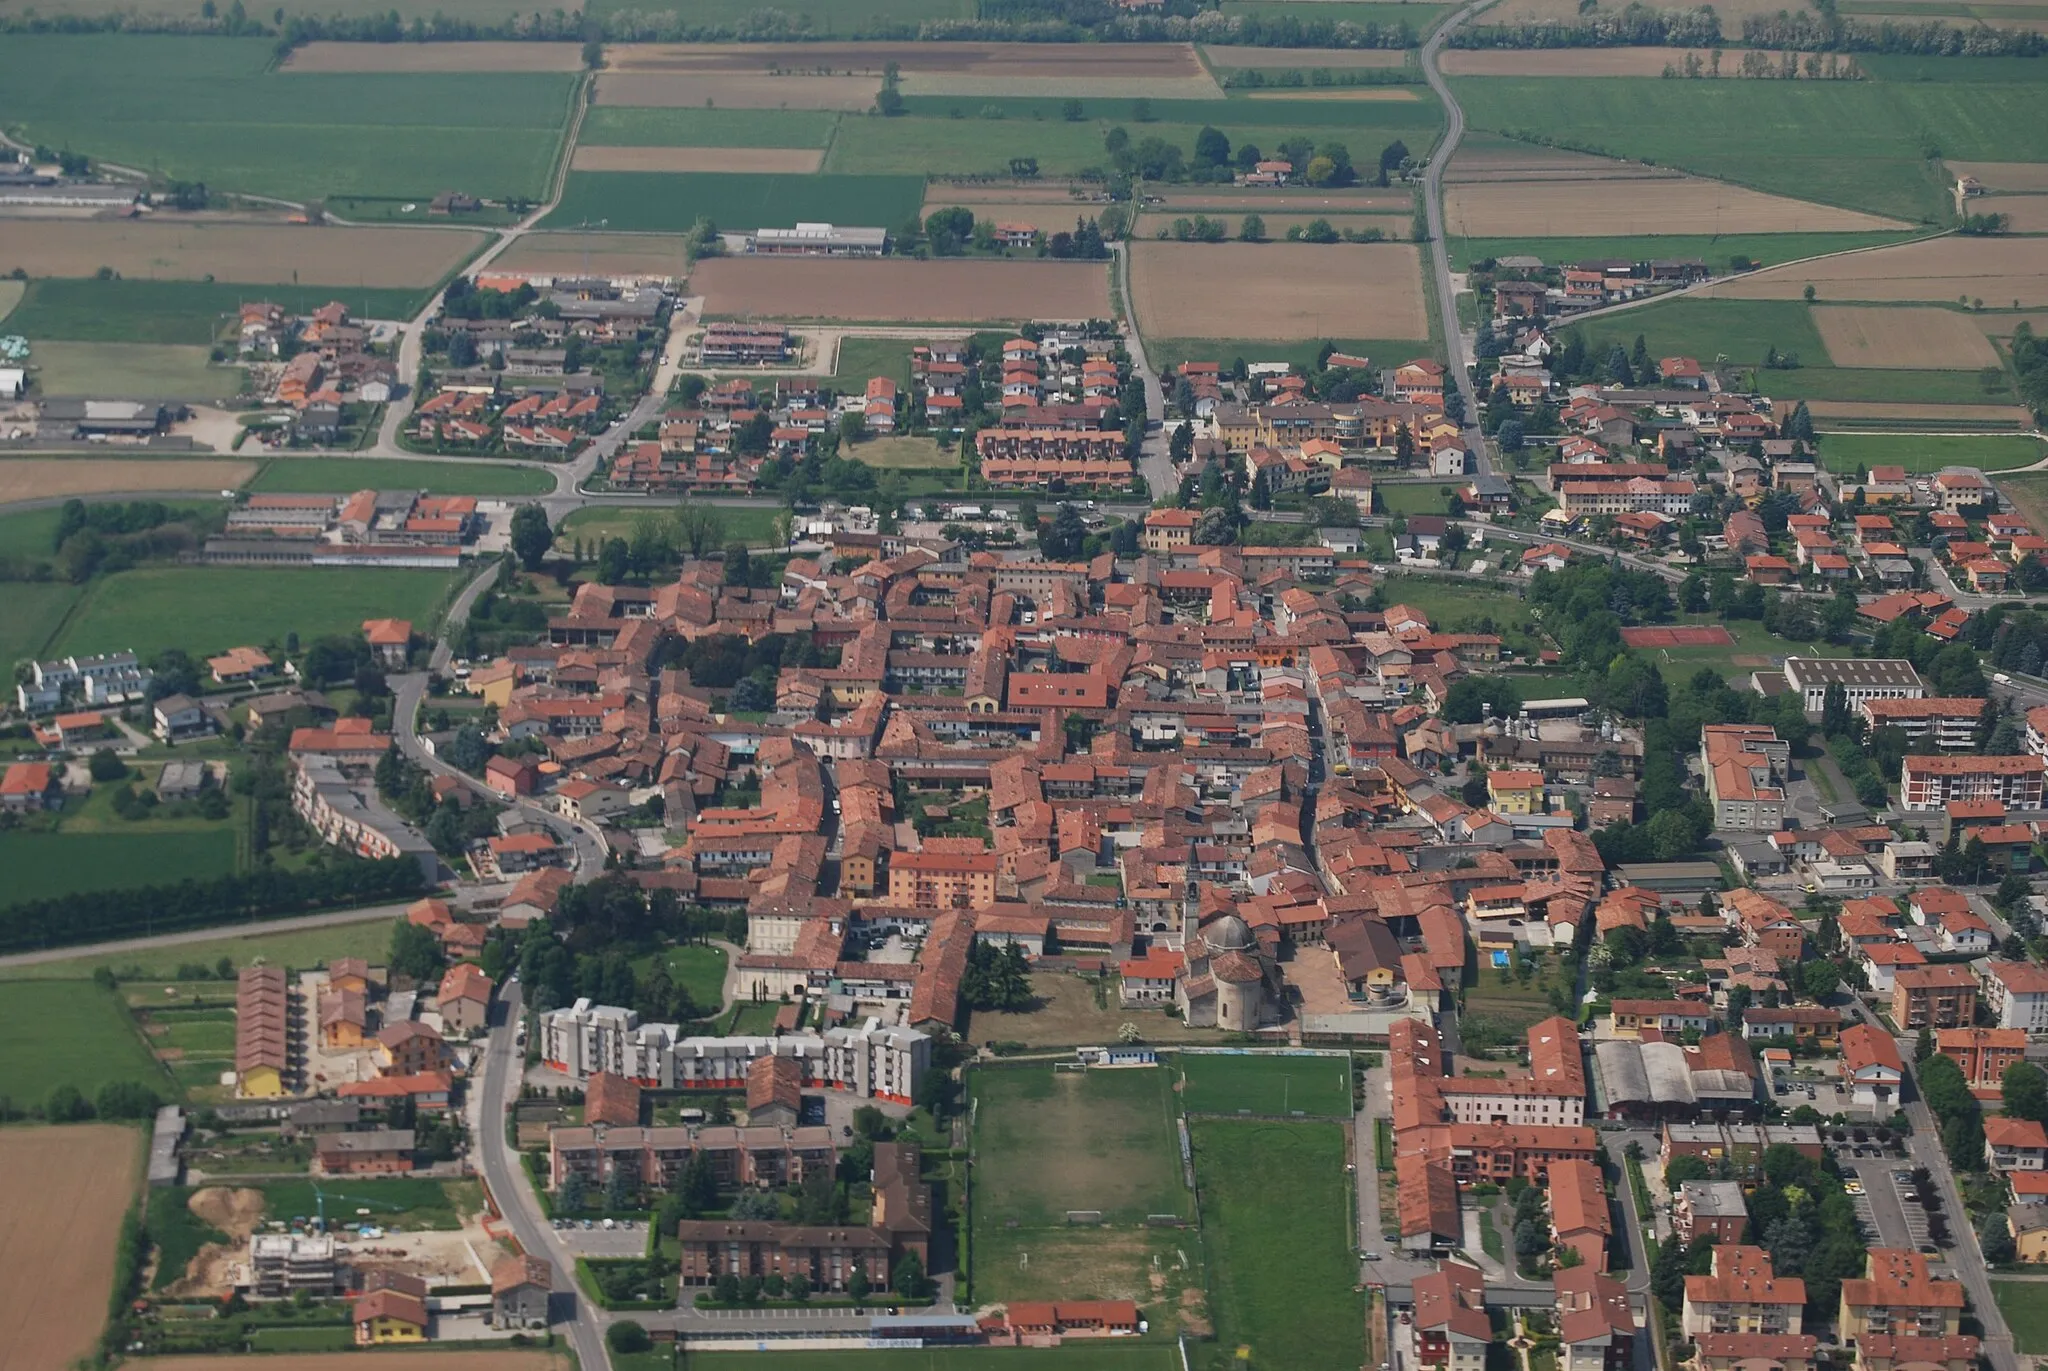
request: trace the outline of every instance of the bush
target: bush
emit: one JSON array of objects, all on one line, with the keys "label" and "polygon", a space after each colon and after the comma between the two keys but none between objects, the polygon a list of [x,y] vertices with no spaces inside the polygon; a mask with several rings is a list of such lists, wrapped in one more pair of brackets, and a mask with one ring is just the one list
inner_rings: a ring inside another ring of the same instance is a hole
[{"label": "bush", "polygon": [[96,782],[108,782],[122,779],[128,775],[128,768],[111,749],[100,749],[93,753],[87,766],[92,780]]},{"label": "bush", "polygon": [[622,1320],[609,1325],[606,1334],[606,1342],[611,1351],[624,1355],[628,1355],[648,1351],[652,1344],[650,1336],[642,1325],[633,1320]]}]

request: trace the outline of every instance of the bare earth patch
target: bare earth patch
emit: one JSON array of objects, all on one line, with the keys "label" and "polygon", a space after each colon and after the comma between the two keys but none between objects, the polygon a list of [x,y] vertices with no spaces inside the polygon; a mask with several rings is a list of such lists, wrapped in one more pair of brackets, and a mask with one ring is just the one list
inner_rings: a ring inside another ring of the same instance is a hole
[{"label": "bare earth patch", "polygon": [[580,171],[673,173],[690,172],[814,173],[819,170],[824,153],[820,149],[580,146],[573,155],[572,170]]},{"label": "bare earth patch", "polygon": [[1949,236],[1846,254],[1814,262],[1770,268],[1708,287],[1701,293],[1729,299],[1798,299],[1809,282],[1824,300],[1843,302],[1952,301],[1981,298],[1992,308],[2027,308],[2048,305],[2048,238],[1966,238]]},{"label": "bare earth patch", "polygon": [[69,458],[52,459],[24,458],[0,460],[0,504],[77,495],[116,492],[194,491],[211,492],[238,487],[254,475],[258,465],[248,461]]},{"label": "bare earth patch", "polygon": [[1907,227],[1897,222],[1872,215],[1772,195],[1701,178],[1684,177],[1661,181],[1653,192],[1623,180],[1562,180],[1540,184],[1497,182],[1455,184],[1447,190],[1446,226],[1452,234],[1477,237],[1582,235],[1595,229],[1607,235],[1859,231]]},{"label": "bare earth patch", "polygon": [[1955,176],[1974,176],[1988,191],[2023,192],[2048,192],[2048,163],[1976,162],[1949,161],[1946,165]]},{"label": "bare earth patch", "polygon": [[1249,92],[1249,98],[1256,100],[1276,100],[1400,102],[1420,100],[1417,91],[1409,87],[1365,87],[1361,88],[1318,88],[1299,91],[1291,90],[1262,90]]},{"label": "bare earth patch", "polygon": [[698,263],[692,276],[692,291],[705,297],[705,315],[922,322],[992,322],[1016,320],[1083,320],[1108,316],[1108,276],[1104,264],[1028,261],[763,259],[758,258],[713,258]]},{"label": "bare earth patch", "polygon": [[[1876,421],[1896,421],[1903,424],[1958,422],[1977,424],[2031,426],[2031,415],[2024,407],[1809,400],[1806,404],[1811,416],[1817,420],[1836,418],[1855,418]],[[1788,399],[1776,402],[1779,420],[1787,417],[1800,402]]]},{"label": "bare earth patch", "polygon": [[1418,250],[1410,245],[1190,244],[1151,241],[1134,244],[1131,270],[1135,313],[1142,335],[1163,338],[1243,338],[1275,341],[1333,336],[1420,340],[1428,337]]},{"label": "bare earth patch", "polygon": [[1916,369],[1976,369],[1999,366],[1998,353],[1971,317],[1944,309],[1837,306],[1817,306],[1811,313],[1834,365],[1841,367]]},{"label": "bare earth patch", "polygon": [[572,72],[583,70],[580,46],[573,42],[554,43],[506,41],[408,43],[314,42],[295,49],[279,69],[289,73],[328,73],[349,72],[390,73],[490,72],[497,73]]},{"label": "bare earth patch", "polygon": [[0,1281],[9,1294],[0,1303],[0,1371],[47,1371],[68,1365],[91,1350],[106,1316],[120,1222],[136,1190],[141,1135],[131,1128],[92,1125],[41,1129],[19,1128],[0,1131]]},{"label": "bare earth patch", "polygon": [[912,72],[905,75],[900,86],[904,94],[921,96],[1044,97],[1091,99],[1223,99],[1224,91],[1208,73],[1180,76],[1118,75],[990,75],[977,72]]},{"label": "bare earth patch", "polygon": [[483,233],[467,230],[396,227],[324,227],[159,220],[7,221],[0,256],[8,270],[19,266],[31,276],[86,277],[106,266],[130,278],[219,280],[252,283],[328,282],[340,286],[399,287],[432,285],[474,253],[487,239]]},{"label": "bare earth patch", "polygon": [[887,64],[896,63],[902,74],[971,73],[993,77],[1033,76],[1055,79],[1097,77],[1199,77],[1205,72],[1190,43],[1129,44],[948,42],[874,43],[820,42],[797,44],[640,44],[611,46],[606,50],[607,68],[611,72],[698,71],[755,72],[771,71],[881,74]]},{"label": "bare earth patch", "polygon": [[686,240],[678,235],[654,235],[565,232],[524,234],[491,263],[492,270],[546,274],[591,272],[602,275],[643,275],[682,278],[688,273]]},{"label": "bare earth patch", "polygon": [[597,78],[595,99],[598,104],[651,107],[711,107],[753,109],[803,109],[864,111],[870,107],[879,89],[879,78],[863,76],[806,76],[684,71],[680,72],[608,72]]},{"label": "bare earth patch", "polygon": [[[1584,77],[1658,77],[1668,65],[1682,68],[1688,49],[1673,47],[1618,47],[1522,50],[1494,49],[1451,49],[1442,53],[1441,70],[1449,76]],[[1702,63],[1712,61],[1708,51],[1697,51]]]},{"label": "bare earth patch", "polygon": [[1202,49],[1212,68],[1256,68],[1311,70],[1318,68],[1398,68],[1408,64],[1408,52],[1398,49],[1323,49],[1275,48],[1211,45]]}]

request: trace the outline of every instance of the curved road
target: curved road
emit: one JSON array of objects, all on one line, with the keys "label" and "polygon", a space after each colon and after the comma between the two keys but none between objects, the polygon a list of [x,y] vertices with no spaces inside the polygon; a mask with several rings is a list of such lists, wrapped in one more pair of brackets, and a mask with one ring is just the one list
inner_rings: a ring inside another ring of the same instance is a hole
[{"label": "curved road", "polygon": [[1430,239],[1430,257],[1443,337],[1451,370],[1465,402],[1468,425],[1463,437],[1482,475],[1494,472],[1479,426],[1480,402],[1470,375],[1467,344],[1460,327],[1447,250],[1442,195],[1442,177],[1465,131],[1465,118],[1436,62],[1450,33],[1496,0],[1478,0],[1445,19],[1425,40],[1419,59],[1426,82],[1442,103],[1447,121],[1446,132],[1437,144],[1425,169],[1423,194]]}]

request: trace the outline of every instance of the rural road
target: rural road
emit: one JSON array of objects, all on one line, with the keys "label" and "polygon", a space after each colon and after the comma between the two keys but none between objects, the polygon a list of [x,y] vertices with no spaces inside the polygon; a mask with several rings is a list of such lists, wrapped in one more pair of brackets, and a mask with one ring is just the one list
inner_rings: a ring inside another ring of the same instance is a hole
[{"label": "rural road", "polygon": [[1444,20],[1426,39],[1419,57],[1425,79],[1442,103],[1448,124],[1433,153],[1424,174],[1424,201],[1430,240],[1431,265],[1449,368],[1464,399],[1469,425],[1463,437],[1481,475],[1494,473],[1482,431],[1478,428],[1479,400],[1471,379],[1468,346],[1460,327],[1446,241],[1442,182],[1446,169],[1465,131],[1465,117],[1436,63],[1450,33],[1496,0],[1478,0]]},{"label": "rural road", "polygon": [[0,956],[0,970],[87,957],[108,957],[228,938],[285,934],[380,919],[393,919],[403,914],[406,904],[390,904],[248,923],[214,925],[177,932],[91,944],[75,945]]}]

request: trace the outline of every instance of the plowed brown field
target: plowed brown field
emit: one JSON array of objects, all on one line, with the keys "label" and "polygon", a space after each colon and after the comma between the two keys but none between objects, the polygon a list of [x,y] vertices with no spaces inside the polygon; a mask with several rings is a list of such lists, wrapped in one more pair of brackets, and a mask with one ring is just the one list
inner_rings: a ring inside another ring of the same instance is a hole
[{"label": "plowed brown field", "polygon": [[655,107],[777,108],[863,111],[870,107],[879,88],[879,78],[864,76],[780,76],[763,73],[735,74],[717,71],[604,72],[595,83],[597,104]]},{"label": "plowed brown field", "polygon": [[476,231],[398,227],[349,228],[156,220],[36,220],[9,221],[0,248],[0,269],[22,268],[31,276],[92,276],[104,265],[129,278],[214,279],[255,284],[303,282],[376,287],[431,286],[475,252],[487,238]]},{"label": "plowed brown field", "polygon": [[1834,302],[1958,301],[1959,297],[1982,298],[1989,307],[2030,308],[2048,304],[2048,238],[1963,238],[1954,236],[1929,239],[1756,272],[1707,287],[1701,294],[1733,299],[1798,299],[1810,282],[1823,300]]},{"label": "plowed brown field", "polygon": [[575,42],[480,42],[384,43],[358,42],[312,42],[294,50],[278,70],[291,73],[575,72],[583,69],[581,49]]},{"label": "plowed brown field", "polygon": [[579,171],[612,171],[665,173],[694,172],[817,173],[824,153],[818,149],[654,147],[624,146],[580,146],[574,154],[572,169]]},{"label": "plowed brown field", "polygon": [[1970,201],[1970,212],[1977,214],[2001,214],[2006,217],[2008,231],[2022,233],[2036,233],[2048,231],[2048,194],[2004,195],[1980,197]]},{"label": "plowed brown field", "polygon": [[774,259],[757,258],[712,258],[698,263],[691,277],[691,292],[704,296],[706,316],[963,323],[1037,320],[1081,320],[1107,317],[1109,309],[1106,265],[1047,261],[963,261]]},{"label": "plowed brown field", "polygon": [[1148,241],[1134,244],[1131,271],[1136,318],[1142,335],[1161,338],[1226,337],[1277,341],[1321,337],[1427,339],[1419,251],[1411,245],[1207,244]]},{"label": "plowed brown field", "polygon": [[1957,176],[1975,176],[1988,191],[2027,192],[2048,192],[2048,163],[1951,162],[1947,163],[1949,170]]},{"label": "plowed brown field", "polygon": [[1972,317],[1944,309],[1900,307],[1817,306],[1811,313],[1834,366],[1857,368],[1932,369],[1976,369],[2000,366],[1998,354]]},{"label": "plowed brown field", "polygon": [[895,63],[902,73],[973,73],[992,77],[1033,76],[1052,78],[1137,76],[1142,77],[1200,76],[1204,72],[1191,44],[994,43],[982,42],[856,43],[821,42],[800,44],[654,44],[613,46],[607,49],[607,71],[624,73],[693,71],[752,72],[771,71],[881,74],[886,64]]},{"label": "plowed brown field", "polygon": [[0,461],[0,505],[56,497],[117,492],[178,491],[216,491],[240,486],[254,474],[257,464],[247,461],[215,460],[64,458],[11,458]]},{"label": "plowed brown field", "polygon": [[136,1191],[141,1135],[130,1127],[90,1126],[0,1130],[0,1287],[9,1293],[0,1302],[0,1371],[54,1371],[90,1351],[105,1320],[122,1217]]},{"label": "plowed brown field", "polygon": [[1450,233],[1475,237],[1566,236],[1588,232],[1591,225],[1610,235],[1862,231],[1908,227],[1877,216],[1767,194],[1706,179],[1688,177],[1661,180],[1652,191],[1627,179],[1558,180],[1540,183],[1497,181],[1455,184],[1447,190],[1445,218]]}]

